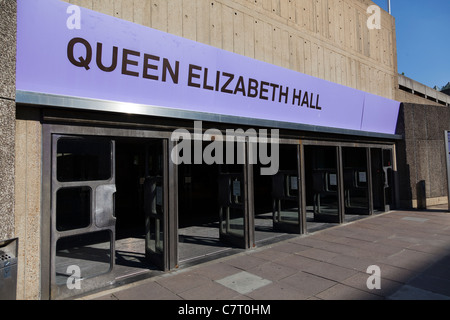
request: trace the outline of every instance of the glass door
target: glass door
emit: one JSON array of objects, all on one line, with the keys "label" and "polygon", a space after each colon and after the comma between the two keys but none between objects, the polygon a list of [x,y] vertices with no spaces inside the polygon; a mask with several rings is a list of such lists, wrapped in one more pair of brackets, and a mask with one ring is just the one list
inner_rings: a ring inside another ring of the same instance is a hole
[{"label": "glass door", "polygon": [[273,228],[283,232],[301,234],[302,233],[300,204],[302,184],[300,180],[300,145],[280,145],[280,170],[272,178],[273,217]]},{"label": "glass door", "polygon": [[366,148],[348,147],[343,147],[342,150],[344,183],[344,192],[345,214],[352,215],[370,215],[370,204],[369,185],[371,178],[368,163],[368,153]]},{"label": "glass door", "polygon": [[393,203],[393,160],[392,149],[371,148],[371,166],[372,174],[373,204],[374,210],[384,212],[390,210]]},{"label": "glass door", "polygon": [[165,255],[164,256],[165,248],[165,227],[164,223],[167,212],[167,193],[165,180],[167,167],[166,169],[167,140],[150,142],[146,147],[146,162],[144,186],[144,201],[145,223],[145,253],[148,260],[162,270],[166,270]]},{"label": "glass door", "polygon": [[220,240],[231,244],[240,248],[249,248],[248,223],[247,190],[246,188],[247,184],[244,165],[219,165],[218,189],[219,211],[219,230]]},{"label": "glass door", "polygon": [[322,146],[308,145],[304,147],[305,161],[305,174],[306,186],[307,208],[307,221],[312,222],[342,223],[341,194],[341,182],[340,148],[335,146]]},{"label": "glass door", "polygon": [[99,282],[106,283],[113,280],[115,231],[114,198],[116,190],[115,181],[115,144],[111,139],[74,136],[52,135],[52,178],[51,225],[52,229],[51,246],[51,297],[56,298],[64,298],[80,294],[97,288]]}]

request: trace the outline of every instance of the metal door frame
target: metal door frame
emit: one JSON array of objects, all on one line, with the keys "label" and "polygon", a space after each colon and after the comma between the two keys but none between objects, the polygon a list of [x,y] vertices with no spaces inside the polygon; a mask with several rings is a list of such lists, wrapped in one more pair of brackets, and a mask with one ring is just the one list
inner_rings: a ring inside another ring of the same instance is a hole
[{"label": "metal door frame", "polygon": [[[293,145],[297,147],[297,164],[296,168],[297,172],[297,184],[298,188],[297,192],[298,196],[298,210],[299,216],[298,227],[294,226],[286,228],[291,232],[297,234],[306,234],[306,210],[304,182],[305,177],[304,164],[304,153],[303,144],[302,140],[296,139],[291,139],[279,138],[279,146],[284,145]],[[255,215],[254,209],[252,212],[253,219]],[[253,180],[252,178],[252,183],[253,185]],[[251,199],[254,201],[254,198]],[[254,225],[253,228],[254,231]]]},{"label": "metal door frame", "polygon": [[41,217],[41,298],[46,300],[54,298],[51,293],[52,286],[51,281],[52,264],[51,259],[54,254],[51,249],[52,247],[52,221],[51,217],[52,207],[52,145],[53,135],[64,135],[96,137],[106,137],[110,139],[127,137],[132,138],[163,139],[167,140],[166,147],[166,151],[164,169],[166,177],[165,180],[165,186],[166,196],[164,200],[166,209],[164,217],[165,218],[164,229],[164,261],[165,271],[176,267],[177,261],[177,249],[174,234],[177,236],[177,223],[176,219],[178,210],[176,199],[176,176],[177,172],[176,165],[169,161],[171,152],[175,144],[170,140],[171,132],[148,130],[143,130],[71,125],[49,124],[44,123],[42,127],[43,140],[42,151],[42,187],[41,206],[42,210]]},{"label": "metal door frame", "polygon": [[[60,239],[106,231],[110,237],[110,244],[109,248],[110,256],[109,260],[110,267],[109,271],[89,278],[82,282],[82,293],[95,289],[98,285],[97,283],[109,282],[113,280],[111,271],[114,269],[115,261],[114,257],[115,247],[115,217],[113,217],[113,212],[106,212],[112,216],[99,220],[96,212],[97,196],[100,192],[100,187],[104,186],[108,187],[114,185],[114,190],[108,190],[115,192],[115,142],[110,138],[106,138],[94,136],[79,136],[63,134],[52,134],[51,140],[52,148],[51,154],[52,160],[51,168],[52,172],[51,185],[51,195],[52,199],[50,216],[51,222],[51,263],[50,268],[52,271],[50,275],[51,285],[51,296],[56,296],[60,298],[71,297],[73,291],[56,284],[56,276],[54,271],[56,270],[56,253],[57,243]],[[57,164],[53,161],[57,155],[57,148],[58,142],[62,139],[77,139],[89,141],[97,141],[104,140],[110,142],[110,152],[109,159],[111,167],[110,177],[105,180],[72,181],[62,182],[57,180]],[[89,225],[80,229],[72,229],[65,231],[58,231],[56,224],[57,210],[56,205],[57,192],[62,189],[76,188],[79,187],[89,187],[91,191],[90,204],[89,202],[91,219]],[[109,193],[111,204],[110,211],[112,211],[113,201],[113,195]]]},{"label": "metal door frame", "polygon": [[448,211],[450,211],[450,145],[449,147],[450,140],[450,136],[449,138],[450,131],[444,131],[445,151],[446,166],[447,174],[447,191],[448,207]]},{"label": "metal door frame", "polygon": [[[243,237],[244,249],[249,249],[254,243],[254,223],[253,210],[254,206],[253,197],[253,168],[248,158],[253,156],[252,149],[250,146],[249,138],[247,136],[236,133],[231,134],[229,133],[224,134],[222,130],[214,129],[221,134],[211,136],[212,139],[224,143],[228,142],[225,138],[233,137],[233,143],[242,143],[244,144],[243,148],[244,164],[242,164],[243,188],[242,189],[245,195],[244,204],[244,235]],[[206,130],[211,129],[208,127],[202,127],[202,132],[197,132],[194,127],[192,132],[188,130],[184,139],[189,139],[192,145],[194,151],[196,141],[204,142],[208,142],[210,140],[204,140],[204,135]],[[176,199],[178,204],[178,173],[177,166],[174,164],[174,168],[177,179],[174,180],[174,186],[176,194]],[[174,242],[178,243],[178,212],[176,212],[175,222],[176,228],[174,235]],[[176,266],[178,266],[178,244],[174,251],[177,263]],[[174,148],[178,141],[173,141],[170,149]],[[202,162],[204,150],[202,144]],[[191,165],[196,165],[194,161]],[[224,145],[224,151],[227,149]],[[245,141],[241,141],[243,137]]]}]

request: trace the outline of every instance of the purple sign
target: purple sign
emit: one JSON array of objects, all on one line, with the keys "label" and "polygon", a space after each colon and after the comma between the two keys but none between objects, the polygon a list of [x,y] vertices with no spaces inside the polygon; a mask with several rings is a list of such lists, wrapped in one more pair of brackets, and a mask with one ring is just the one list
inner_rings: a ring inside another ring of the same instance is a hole
[{"label": "purple sign", "polygon": [[391,134],[395,133],[399,107],[398,102],[360,91],[189,40],[56,0],[18,0],[17,90],[66,96],[98,99],[146,105],[150,110],[153,106],[171,109],[310,125]]}]

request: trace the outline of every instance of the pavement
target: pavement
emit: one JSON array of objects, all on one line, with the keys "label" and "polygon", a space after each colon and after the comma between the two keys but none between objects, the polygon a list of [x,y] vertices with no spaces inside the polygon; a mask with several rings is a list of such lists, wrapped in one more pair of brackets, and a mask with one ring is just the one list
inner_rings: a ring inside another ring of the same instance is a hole
[{"label": "pavement", "polygon": [[422,211],[392,211],[294,238],[264,247],[254,249],[198,265],[185,268],[144,280],[80,298],[84,300],[387,300],[450,300],[450,213],[442,206]]}]

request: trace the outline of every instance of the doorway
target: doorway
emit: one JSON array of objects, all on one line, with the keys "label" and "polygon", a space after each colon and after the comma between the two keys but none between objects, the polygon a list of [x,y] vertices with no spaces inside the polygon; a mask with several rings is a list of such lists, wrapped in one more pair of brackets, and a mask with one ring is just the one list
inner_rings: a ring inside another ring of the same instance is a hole
[{"label": "doorway", "polygon": [[372,204],[372,189],[370,185],[372,181],[372,177],[370,169],[370,154],[368,148],[358,147],[342,147],[343,178],[345,222],[355,221],[373,213]]},{"label": "doorway", "polygon": [[78,295],[130,278],[165,269],[166,237],[165,225],[167,210],[167,140],[156,139],[69,135],[52,134],[51,209],[52,232],[51,239],[51,297],[57,299]]},{"label": "doorway", "polygon": [[302,185],[300,177],[300,146],[297,141],[293,141],[292,144],[279,144],[279,171],[274,175],[262,175],[261,172],[262,165],[259,163],[253,166],[254,206],[254,217],[255,239],[256,245],[264,244],[282,240],[288,238],[292,234],[302,234],[302,225],[301,192]]},{"label": "doorway", "polygon": [[[191,162],[178,165],[178,261],[180,265],[193,264],[249,248],[249,236],[248,232],[249,226],[248,215],[247,172],[244,158],[238,162],[236,158],[233,164],[226,164],[224,159],[211,164],[201,163],[195,164]],[[235,145],[235,152],[239,148],[245,149],[245,143]],[[208,147],[208,142],[198,142],[204,150]]]},{"label": "doorway", "polygon": [[371,168],[373,180],[373,206],[374,212],[385,212],[390,210],[395,206],[394,199],[394,192],[395,188],[394,183],[394,168],[393,149],[387,148],[370,148],[371,160]]},{"label": "doorway", "polygon": [[340,194],[342,186],[340,182],[341,176],[339,157],[339,147],[335,146],[326,146],[304,145],[305,164],[306,212],[307,232],[314,232],[330,226],[339,224],[342,220],[341,198]]}]

